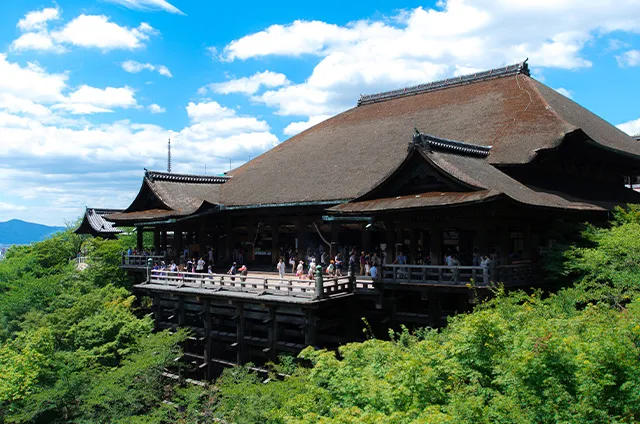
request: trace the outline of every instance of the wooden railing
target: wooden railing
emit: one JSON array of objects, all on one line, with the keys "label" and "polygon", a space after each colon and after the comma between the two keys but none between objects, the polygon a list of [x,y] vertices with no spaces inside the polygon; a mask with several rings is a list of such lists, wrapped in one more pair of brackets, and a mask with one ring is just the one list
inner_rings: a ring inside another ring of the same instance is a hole
[{"label": "wooden railing", "polygon": [[353,285],[348,277],[322,277],[322,292],[318,293],[316,280],[282,279],[262,276],[217,274],[198,273],[161,270],[152,270],[150,274],[149,283],[170,286],[178,288],[185,287],[215,290],[218,291],[222,289],[231,291],[248,292],[263,295],[293,296],[314,299],[330,297],[338,294],[349,293],[353,291]]},{"label": "wooden railing", "polygon": [[128,255],[124,252],[122,255],[122,266],[127,267],[137,267],[146,268],[148,265],[148,259],[151,258],[152,260],[152,264],[158,262],[165,260],[165,256],[135,255]]},{"label": "wooden railing", "polygon": [[527,284],[535,281],[536,272],[536,266],[532,264],[507,265],[494,267],[466,266],[422,265],[397,265],[384,265],[382,269],[382,282],[387,283],[403,283],[450,286],[463,286],[472,282],[476,286],[487,286],[492,282],[501,282],[508,286]]}]

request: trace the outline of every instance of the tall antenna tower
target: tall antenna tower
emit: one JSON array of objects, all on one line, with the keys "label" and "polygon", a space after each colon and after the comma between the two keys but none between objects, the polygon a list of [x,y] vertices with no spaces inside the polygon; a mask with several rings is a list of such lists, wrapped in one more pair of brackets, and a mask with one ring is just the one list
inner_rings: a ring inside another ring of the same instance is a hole
[{"label": "tall antenna tower", "polygon": [[171,142],[169,137],[168,142],[168,153],[167,172],[171,173]]}]

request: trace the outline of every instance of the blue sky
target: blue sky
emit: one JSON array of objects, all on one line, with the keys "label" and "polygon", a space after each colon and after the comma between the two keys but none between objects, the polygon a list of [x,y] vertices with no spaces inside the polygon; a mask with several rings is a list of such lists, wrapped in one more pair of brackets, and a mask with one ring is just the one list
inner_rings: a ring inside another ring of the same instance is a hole
[{"label": "blue sky", "polygon": [[542,0],[535,1],[491,0],[454,0],[434,2],[363,1],[285,2],[222,2],[175,0],[23,1],[0,4],[0,221],[15,218],[55,225],[77,218],[88,207],[126,207],[137,193],[145,169],[166,169],[166,141],[172,138],[174,172],[219,174],[256,156],[311,125],[355,105],[360,94],[387,90],[518,62],[527,57],[535,77],[630,133],[640,132],[640,111],[636,103],[640,95],[640,4],[633,0],[606,1]]}]

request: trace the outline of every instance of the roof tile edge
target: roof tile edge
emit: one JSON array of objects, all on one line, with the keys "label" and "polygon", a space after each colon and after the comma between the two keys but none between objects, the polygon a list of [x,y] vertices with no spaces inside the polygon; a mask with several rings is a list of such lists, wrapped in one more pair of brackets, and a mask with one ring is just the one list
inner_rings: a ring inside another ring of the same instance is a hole
[{"label": "roof tile edge", "polygon": [[408,96],[416,95],[443,89],[501,77],[522,74],[530,76],[527,58],[525,61],[515,64],[480,72],[417,85],[395,90],[366,95],[362,95],[358,101],[357,106],[365,105]]},{"label": "roof tile edge", "polygon": [[145,168],[145,178],[147,178],[151,181],[166,181],[188,183],[204,183],[223,184],[231,178],[230,176],[211,176],[201,175],[181,174],[146,170]]},{"label": "roof tile edge", "polygon": [[412,140],[409,144],[409,149],[418,146],[429,149],[442,150],[470,156],[487,157],[489,154],[492,146],[485,146],[473,144],[452,140],[436,137],[429,134],[420,133],[417,129],[415,134]]}]

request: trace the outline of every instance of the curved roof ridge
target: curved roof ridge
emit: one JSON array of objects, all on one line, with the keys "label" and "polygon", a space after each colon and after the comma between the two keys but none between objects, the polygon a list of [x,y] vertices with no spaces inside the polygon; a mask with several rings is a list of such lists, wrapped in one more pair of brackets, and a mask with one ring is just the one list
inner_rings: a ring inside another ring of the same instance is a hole
[{"label": "curved roof ridge", "polygon": [[380,102],[401,97],[409,96],[452,87],[507,76],[522,74],[530,76],[527,59],[525,61],[515,64],[502,67],[446,79],[431,82],[389,91],[372,94],[361,95],[358,101],[357,106]]},{"label": "curved roof ridge", "polygon": [[205,175],[183,174],[145,170],[145,177],[152,181],[166,181],[188,183],[194,183],[201,184],[205,183],[222,184],[229,180],[232,177],[226,176],[209,176]]},{"label": "curved roof ridge", "polygon": [[486,157],[489,155],[492,146],[487,146],[468,143],[460,141],[452,140],[434,136],[429,134],[421,133],[416,128],[416,135],[415,133],[412,140],[409,144],[409,149],[418,146],[426,148],[450,151],[455,153],[473,156]]}]

